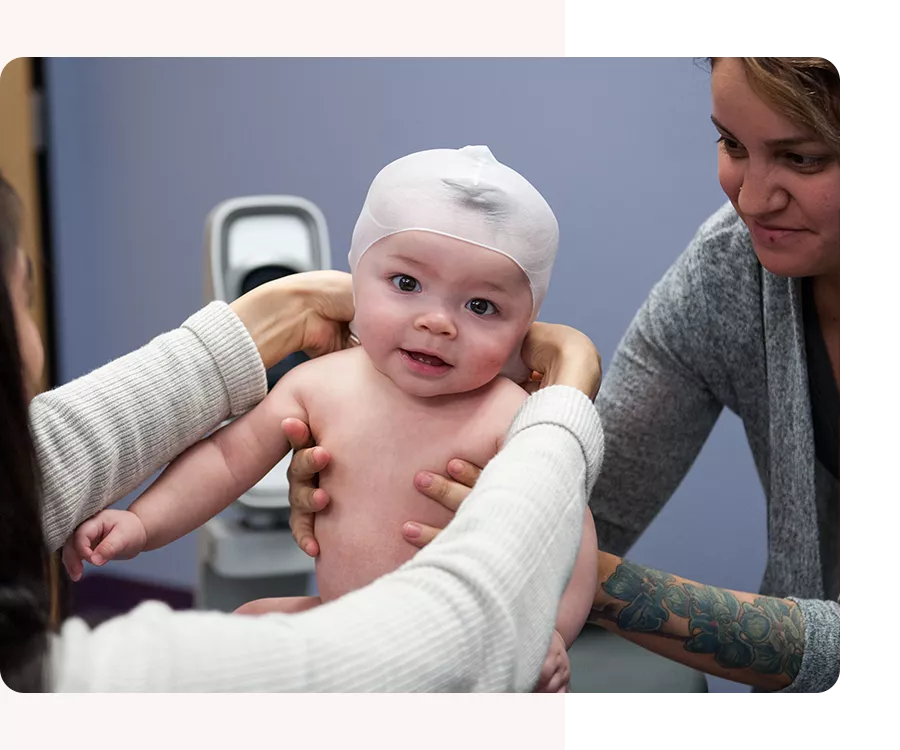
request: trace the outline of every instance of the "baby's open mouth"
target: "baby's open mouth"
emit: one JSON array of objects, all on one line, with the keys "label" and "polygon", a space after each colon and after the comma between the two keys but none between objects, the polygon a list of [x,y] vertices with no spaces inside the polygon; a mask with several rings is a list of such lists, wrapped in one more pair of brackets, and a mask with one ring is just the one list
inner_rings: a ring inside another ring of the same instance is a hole
[{"label": "baby's open mouth", "polygon": [[405,350],[404,348],[403,352],[412,359],[424,364],[436,367],[449,367],[450,365],[439,357],[420,352]]}]

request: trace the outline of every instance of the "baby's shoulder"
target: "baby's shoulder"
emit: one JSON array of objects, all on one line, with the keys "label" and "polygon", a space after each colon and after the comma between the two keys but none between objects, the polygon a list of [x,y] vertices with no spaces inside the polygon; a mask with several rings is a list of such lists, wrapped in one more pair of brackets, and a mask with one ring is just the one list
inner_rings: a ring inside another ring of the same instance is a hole
[{"label": "baby's shoulder", "polygon": [[342,403],[359,389],[360,380],[363,376],[363,362],[355,348],[325,355],[305,361],[291,369],[281,377],[274,389],[285,395],[289,395],[311,412],[323,410],[333,403]]},{"label": "baby's shoulder", "polygon": [[495,378],[490,385],[491,390],[488,396],[492,403],[496,403],[500,405],[514,405],[517,409],[528,396],[528,394],[521,386],[510,379],[502,375]]},{"label": "baby's shoulder", "polygon": [[363,372],[365,364],[365,352],[359,347],[331,353],[303,362],[286,373],[281,380],[287,380],[296,385],[326,381],[333,386],[338,386],[343,382],[350,380],[357,374]]},{"label": "baby's shoulder", "polygon": [[528,396],[527,392],[515,382],[503,376],[499,376],[490,384],[489,389],[485,396],[485,401],[480,411],[480,423],[491,443],[493,452],[498,451],[502,446],[514,418],[521,406]]},{"label": "baby's shoulder", "polygon": [[484,400],[479,411],[485,415],[489,415],[495,421],[505,434],[513,418],[528,396],[527,392],[515,382],[503,376],[498,376],[490,385],[484,396]]}]

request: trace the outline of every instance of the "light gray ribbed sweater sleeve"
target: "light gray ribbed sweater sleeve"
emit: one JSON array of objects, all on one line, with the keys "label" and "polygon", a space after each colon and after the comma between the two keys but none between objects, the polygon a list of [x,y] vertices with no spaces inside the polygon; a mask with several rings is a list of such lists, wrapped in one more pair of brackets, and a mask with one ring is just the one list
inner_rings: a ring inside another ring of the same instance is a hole
[{"label": "light gray ribbed sweater sleeve", "polygon": [[831,601],[797,599],[787,597],[798,604],[803,615],[805,627],[804,655],[798,674],[791,685],[779,692],[822,692],[831,688],[837,681],[840,671],[840,607],[837,602]]},{"label": "light gray ribbed sweater sleeve", "polygon": [[139,350],[114,361],[85,376],[35,398],[30,405],[30,419],[43,485],[43,520],[46,543],[51,550],[59,548],[79,523],[122,497],[229,416],[243,413],[266,395],[265,369],[248,331],[225,303],[215,301],[188,319],[181,328],[158,337]]},{"label": "light gray ribbed sweater sleeve", "polygon": [[160,603],[148,603],[91,631],[82,620],[69,620],[52,645],[52,683],[57,691],[527,691],[535,685],[549,642],[559,601],[570,576],[580,542],[587,489],[595,479],[603,451],[602,431],[595,409],[583,393],[557,385],[530,396],[515,419],[504,449],[487,465],[475,489],[441,536],[398,570],[331,603],[302,614],[250,617],[208,612],[174,613]]}]

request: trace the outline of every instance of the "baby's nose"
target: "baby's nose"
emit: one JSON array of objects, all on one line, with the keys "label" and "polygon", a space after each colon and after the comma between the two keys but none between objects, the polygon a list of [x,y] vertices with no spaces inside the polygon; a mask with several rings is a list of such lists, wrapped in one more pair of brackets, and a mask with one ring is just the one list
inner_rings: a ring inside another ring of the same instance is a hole
[{"label": "baby's nose", "polygon": [[457,330],[451,317],[442,310],[433,310],[422,314],[417,318],[415,326],[418,330],[427,331],[435,335],[453,338],[457,335]]}]

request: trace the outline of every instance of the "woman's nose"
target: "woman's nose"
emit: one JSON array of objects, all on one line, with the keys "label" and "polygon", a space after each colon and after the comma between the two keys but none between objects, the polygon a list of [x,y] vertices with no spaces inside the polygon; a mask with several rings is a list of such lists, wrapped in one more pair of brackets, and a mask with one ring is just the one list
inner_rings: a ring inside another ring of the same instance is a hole
[{"label": "woman's nose", "polygon": [[740,187],[738,191],[738,205],[743,215],[757,217],[773,214],[784,209],[789,201],[789,195],[785,188],[780,185],[772,172],[763,172],[752,168],[746,170]]}]

